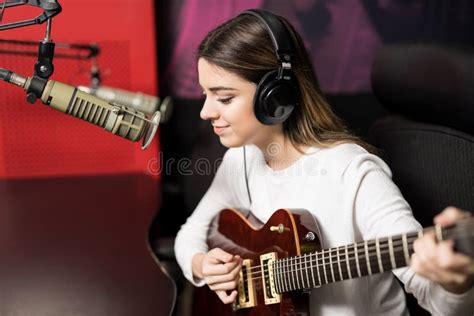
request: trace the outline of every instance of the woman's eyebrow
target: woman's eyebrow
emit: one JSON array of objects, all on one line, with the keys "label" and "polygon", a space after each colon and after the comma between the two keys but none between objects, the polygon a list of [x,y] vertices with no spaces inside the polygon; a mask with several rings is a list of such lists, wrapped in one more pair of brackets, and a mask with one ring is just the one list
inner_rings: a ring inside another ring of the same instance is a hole
[{"label": "woman's eyebrow", "polygon": [[212,87],[208,89],[213,92],[222,91],[233,91],[237,90],[235,88],[220,86],[216,86],[218,87]]}]

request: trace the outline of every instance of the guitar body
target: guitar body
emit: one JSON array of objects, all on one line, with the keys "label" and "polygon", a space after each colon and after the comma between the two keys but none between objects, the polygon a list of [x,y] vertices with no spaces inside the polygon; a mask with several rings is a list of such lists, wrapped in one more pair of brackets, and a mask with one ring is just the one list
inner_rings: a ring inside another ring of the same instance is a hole
[{"label": "guitar body", "polygon": [[240,316],[263,315],[309,315],[308,293],[310,288],[315,288],[328,284],[394,270],[409,265],[411,256],[414,252],[414,242],[428,232],[434,234],[437,241],[452,240],[464,254],[472,256],[470,252],[474,233],[474,218],[459,220],[455,225],[443,228],[439,226],[422,229],[412,232],[356,242],[341,246],[323,249],[320,233],[315,219],[308,211],[298,210],[278,209],[264,225],[249,214],[248,218],[244,217],[242,212],[232,209],[225,209],[214,219],[208,233],[208,248],[220,248],[231,254],[238,254],[243,259],[237,286],[238,295],[236,301],[232,304],[225,305],[218,299],[217,295],[206,286],[196,289],[194,300],[194,315],[236,315]]},{"label": "guitar body", "polygon": [[[239,255],[244,259],[253,259],[252,266],[260,266],[260,255],[275,251],[279,258],[300,255],[311,252],[318,251],[322,248],[319,230],[315,219],[307,210],[293,210],[281,209],[275,212],[264,225],[254,217],[245,218],[239,211],[232,209],[224,209],[215,220],[208,235],[209,249],[220,248],[230,253]],[[264,294],[261,279],[257,279],[255,285],[256,306],[249,308],[243,308],[233,311],[231,304],[223,304],[214,292],[206,286],[195,289],[193,311],[194,315],[294,315],[309,315],[309,294],[302,291],[296,291],[282,294],[280,303],[267,305],[264,301]]]}]

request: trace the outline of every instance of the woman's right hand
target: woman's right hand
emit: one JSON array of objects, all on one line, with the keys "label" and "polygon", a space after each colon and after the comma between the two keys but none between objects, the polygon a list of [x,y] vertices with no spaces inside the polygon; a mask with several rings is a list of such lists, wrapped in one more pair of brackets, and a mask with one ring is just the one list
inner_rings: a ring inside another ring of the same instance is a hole
[{"label": "woman's right hand", "polygon": [[[211,290],[215,291],[221,301],[225,304],[233,303],[237,297],[237,288],[242,261],[240,256],[230,254],[219,248],[214,248],[206,253],[199,253],[195,255],[192,260],[193,273],[195,277],[200,278],[205,280]],[[232,291],[229,295],[227,291]]]}]

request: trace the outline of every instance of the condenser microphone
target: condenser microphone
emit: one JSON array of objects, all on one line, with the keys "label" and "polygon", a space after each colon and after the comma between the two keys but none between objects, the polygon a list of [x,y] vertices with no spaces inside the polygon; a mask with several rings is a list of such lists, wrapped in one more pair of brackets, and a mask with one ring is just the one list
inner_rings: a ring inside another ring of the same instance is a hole
[{"label": "condenser microphone", "polygon": [[[153,113],[151,119],[147,119],[145,114],[132,108],[118,104],[110,103],[97,97],[81,91],[75,87],[56,81],[50,80],[46,80],[35,77],[23,77],[15,73],[4,69],[0,69],[0,78],[8,82],[18,86],[29,92],[34,89],[41,92],[41,101],[45,104],[55,109],[99,126],[114,134],[135,142],[143,138],[142,149],[146,149],[151,143],[156,133],[160,120],[160,111]],[[30,93],[28,96],[29,101],[33,103],[37,99]]]},{"label": "condenser microphone", "polygon": [[141,112],[151,115],[157,111],[160,111],[161,115],[161,122],[164,123],[169,119],[171,112],[172,102],[170,97],[166,97],[162,100],[156,96],[146,94],[139,92],[132,92],[121,89],[105,86],[93,87],[79,86],[78,89],[85,92],[96,96],[107,101],[129,107]]}]

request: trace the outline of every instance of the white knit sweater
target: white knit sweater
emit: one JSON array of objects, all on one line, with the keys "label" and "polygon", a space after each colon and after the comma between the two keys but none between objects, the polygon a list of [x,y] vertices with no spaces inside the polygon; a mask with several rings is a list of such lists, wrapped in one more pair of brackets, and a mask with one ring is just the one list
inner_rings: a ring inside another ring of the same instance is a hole
[{"label": "white knit sweater", "polygon": [[[208,248],[206,243],[207,231],[211,220],[221,209],[231,207],[248,209],[263,222],[267,221],[274,211],[280,208],[302,208],[311,212],[316,218],[320,226],[324,247],[335,247],[359,241],[414,231],[421,227],[413,217],[410,207],[392,180],[390,168],[380,159],[355,144],[345,144],[327,149],[313,149],[285,170],[275,171],[268,167],[260,150],[254,146],[246,146],[248,180],[252,201],[250,205],[245,182],[243,154],[242,148],[229,149],[209,189],[193,213],[178,233],[175,244],[176,258],[186,278],[199,287],[205,282],[193,278],[191,266],[192,257],[198,252],[206,252]],[[394,271],[331,284],[312,290],[310,301],[311,315],[408,315],[404,294],[394,275],[403,282],[407,291],[413,293],[423,307],[436,315],[474,315],[474,290],[458,295],[447,292],[441,286],[413,273],[409,268],[401,268]]]}]

